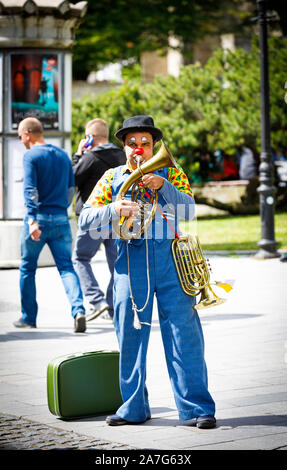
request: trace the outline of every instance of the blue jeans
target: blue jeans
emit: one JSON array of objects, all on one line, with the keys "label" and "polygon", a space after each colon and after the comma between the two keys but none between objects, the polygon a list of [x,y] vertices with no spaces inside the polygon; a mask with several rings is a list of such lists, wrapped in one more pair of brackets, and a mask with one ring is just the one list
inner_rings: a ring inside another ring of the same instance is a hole
[{"label": "blue jeans", "polygon": [[[215,415],[215,404],[208,390],[207,375],[207,370],[204,358],[204,339],[199,317],[194,307],[196,299],[184,293],[179,282],[171,251],[171,240],[165,240],[160,243],[154,240],[148,240],[150,284],[150,296],[147,306],[144,311],[139,313],[140,321],[151,324],[154,296],[157,296],[159,321],[169,375],[180,420],[187,420],[204,415]],[[114,322],[120,349],[120,382],[123,404],[117,411],[118,415],[128,421],[137,422],[145,420],[151,415],[146,384],[146,359],[151,327],[145,324],[138,330],[133,327],[134,316],[132,311],[128,278],[127,254],[125,242],[119,242],[118,257],[115,264],[114,299]],[[141,240],[133,242],[129,245],[129,256],[132,288],[136,304],[141,309],[146,301],[148,289],[147,284],[146,244]]]},{"label": "blue jeans", "polygon": [[37,220],[42,233],[39,241],[33,241],[29,233],[29,228],[26,217],[22,231],[21,248],[20,283],[21,303],[22,319],[25,323],[35,325],[38,311],[38,307],[36,299],[36,288],[35,277],[39,255],[45,244],[47,243],[51,251],[61,278],[69,301],[71,305],[71,313],[74,318],[78,312],[84,313],[83,297],[78,277],[74,269],[71,258],[72,244],[72,236],[68,218],[66,215],[38,215]]},{"label": "blue jeans", "polygon": [[[89,231],[85,231],[78,230],[73,256],[74,265],[80,281],[84,296],[88,299],[89,303],[94,304],[106,298],[106,300],[110,307],[109,309],[109,313],[113,318],[113,293],[114,271],[114,265],[117,255],[117,250],[115,244],[115,240],[111,238],[95,238],[91,237]],[[110,273],[110,280],[106,292],[106,297],[100,288],[92,268],[91,263],[92,259],[96,254],[102,242],[104,244],[106,257]]]}]

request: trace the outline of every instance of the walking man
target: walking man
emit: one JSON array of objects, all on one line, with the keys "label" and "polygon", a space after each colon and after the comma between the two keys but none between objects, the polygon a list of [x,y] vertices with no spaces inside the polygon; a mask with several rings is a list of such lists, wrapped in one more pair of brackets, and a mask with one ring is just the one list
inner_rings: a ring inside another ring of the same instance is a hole
[{"label": "walking man", "polygon": [[38,310],[36,298],[36,288],[35,277],[39,255],[45,244],[48,244],[60,275],[68,298],[71,305],[71,313],[74,320],[74,332],[84,332],[86,328],[85,310],[83,303],[83,297],[78,277],[74,269],[71,257],[72,253],[72,236],[68,218],[67,209],[72,200],[74,189],[74,177],[71,162],[66,152],[58,147],[45,142],[41,122],[35,118],[29,117],[19,122],[18,131],[19,138],[27,150],[23,156],[24,178],[24,198],[27,211],[22,231],[21,246],[20,286],[22,316],[18,321],[14,322],[14,326],[20,328],[35,328]]}]

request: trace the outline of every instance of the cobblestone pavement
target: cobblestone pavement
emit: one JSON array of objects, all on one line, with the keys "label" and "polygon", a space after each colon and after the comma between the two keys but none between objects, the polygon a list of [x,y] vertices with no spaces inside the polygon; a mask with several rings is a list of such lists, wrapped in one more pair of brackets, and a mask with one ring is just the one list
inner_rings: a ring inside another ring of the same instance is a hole
[{"label": "cobblestone pavement", "polygon": [[0,450],[30,450],[34,449],[45,450],[85,450],[135,450],[135,448],[130,446],[116,443],[103,439],[90,437],[72,432],[63,431],[63,430],[19,417],[3,414],[0,414]]}]

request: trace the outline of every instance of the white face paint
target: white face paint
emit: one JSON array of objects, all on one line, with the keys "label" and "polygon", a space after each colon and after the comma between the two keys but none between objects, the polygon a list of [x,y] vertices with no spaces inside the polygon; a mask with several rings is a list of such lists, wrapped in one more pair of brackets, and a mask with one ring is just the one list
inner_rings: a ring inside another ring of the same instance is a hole
[{"label": "white face paint", "polygon": [[[141,164],[146,161],[150,159],[153,155],[153,143],[152,134],[145,132],[132,132],[127,134],[125,140],[125,147],[124,147],[128,162],[133,169],[137,168],[139,164]],[[142,148],[144,152],[141,156],[134,154],[136,148]]]}]

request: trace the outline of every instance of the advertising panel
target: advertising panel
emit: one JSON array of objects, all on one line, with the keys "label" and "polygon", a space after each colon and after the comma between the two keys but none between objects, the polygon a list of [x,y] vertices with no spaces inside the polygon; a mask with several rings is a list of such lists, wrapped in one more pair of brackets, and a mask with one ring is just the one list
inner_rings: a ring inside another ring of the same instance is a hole
[{"label": "advertising panel", "polygon": [[31,116],[38,118],[46,130],[54,130],[59,128],[59,79],[58,54],[41,53],[27,54],[16,53],[11,55],[11,129],[17,129],[19,122],[26,117]]}]

